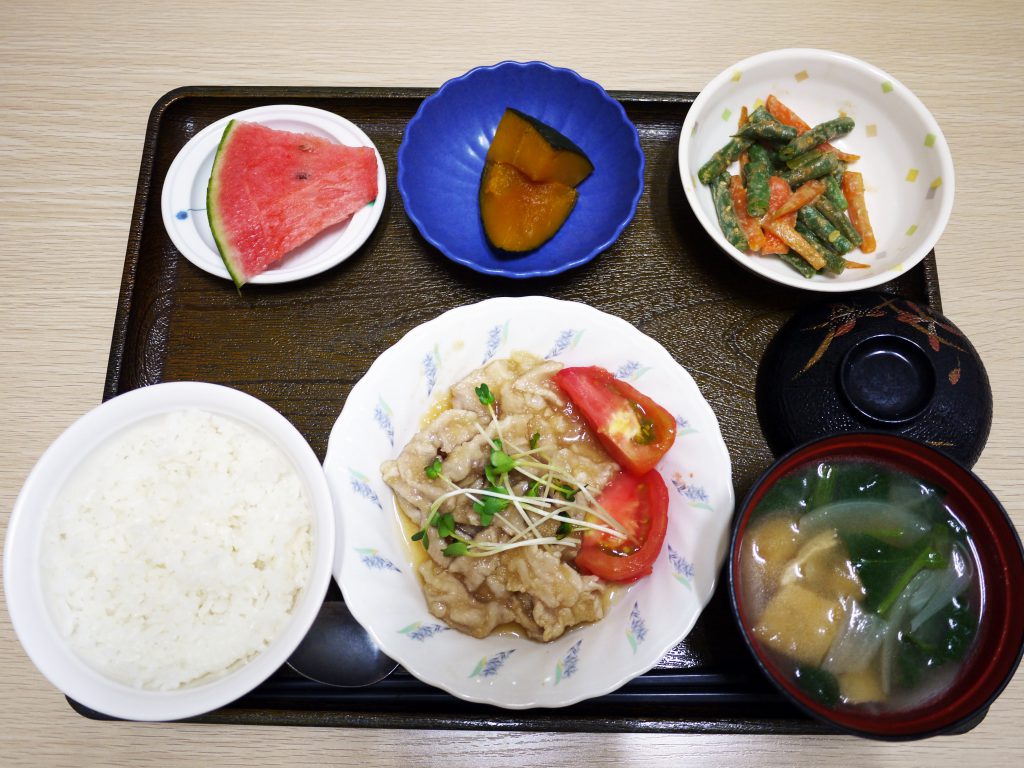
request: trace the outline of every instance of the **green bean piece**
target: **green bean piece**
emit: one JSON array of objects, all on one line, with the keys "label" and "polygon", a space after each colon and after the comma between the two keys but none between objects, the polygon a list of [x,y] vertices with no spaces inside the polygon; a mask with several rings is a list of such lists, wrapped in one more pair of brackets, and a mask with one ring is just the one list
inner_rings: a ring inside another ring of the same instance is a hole
[{"label": "green bean piece", "polygon": [[790,160],[784,161],[787,169],[796,169],[807,165],[818,159],[821,155],[825,154],[825,150],[818,148],[814,148]]},{"label": "green bean piece", "polygon": [[854,245],[813,206],[808,205],[801,208],[798,214],[798,223],[801,222],[833,251],[841,255],[853,250]]},{"label": "green bean piece", "polygon": [[712,156],[698,171],[698,178],[703,184],[708,185],[714,180],[751,145],[752,140],[742,137],[733,137],[726,145],[716,152]]},{"label": "green bean piece", "polygon": [[823,195],[816,201],[815,206],[825,217],[834,226],[838,229],[840,233],[856,247],[860,245],[863,240],[861,236],[853,226],[851,222],[843,211],[839,209],[828,199]]},{"label": "green bean piece", "polygon": [[842,192],[841,185],[841,169],[824,177],[824,181],[826,185],[825,196],[838,210],[843,211],[847,210],[848,204]]},{"label": "green bean piece", "polygon": [[809,279],[818,273],[809,263],[800,256],[790,251],[778,256],[782,261],[794,269],[804,277]]},{"label": "green bean piece", "polygon": [[838,158],[833,153],[823,153],[807,165],[798,168],[781,171],[778,175],[795,189],[807,181],[829,175],[837,169],[839,164]]},{"label": "green bean piece", "polygon": [[763,121],[776,120],[767,109],[765,105],[759,106],[752,112],[748,115],[748,122],[753,121],[758,122]]},{"label": "green bean piece", "polygon": [[784,147],[780,149],[780,156],[787,161],[796,157],[823,143],[827,142],[836,137],[850,132],[854,126],[854,120],[847,116],[842,116],[817,125],[791,141]]},{"label": "green bean piece", "polygon": [[737,136],[766,141],[782,144],[792,139],[795,134],[795,129],[777,122],[775,123],[764,122],[760,123],[749,122],[737,132]]},{"label": "green bean piece", "polygon": [[819,250],[825,260],[827,270],[836,274],[840,274],[846,269],[846,262],[841,255],[834,250],[828,244],[824,242],[800,220],[798,215],[798,219],[795,229],[802,236]]},{"label": "green bean piece", "polygon": [[788,170],[785,166],[785,161],[778,156],[778,150],[771,146],[766,146],[765,151],[768,155],[768,159],[771,163],[772,168],[777,171],[783,171]]},{"label": "green bean piece", "polygon": [[752,144],[748,151],[750,158],[747,168],[746,180],[747,200],[747,213],[754,218],[759,218],[767,213],[770,199],[770,188],[769,179],[772,171],[769,158],[766,150],[758,144]]},{"label": "green bean piece", "polygon": [[836,253],[830,245],[822,241],[798,216],[797,222],[794,229],[809,242],[816,247],[825,255],[831,252],[835,255]]},{"label": "green bean piece", "polygon": [[760,106],[748,118],[748,122],[738,131],[737,135],[753,139],[757,139],[779,143],[789,142],[797,136],[797,129],[785,125],[779,121],[766,110],[764,106]]},{"label": "green bean piece", "polygon": [[738,217],[733,206],[730,186],[731,182],[731,175],[726,171],[715,177],[710,185],[713,200],[723,234],[729,243],[741,251],[746,251],[749,247],[747,240],[740,225]]}]

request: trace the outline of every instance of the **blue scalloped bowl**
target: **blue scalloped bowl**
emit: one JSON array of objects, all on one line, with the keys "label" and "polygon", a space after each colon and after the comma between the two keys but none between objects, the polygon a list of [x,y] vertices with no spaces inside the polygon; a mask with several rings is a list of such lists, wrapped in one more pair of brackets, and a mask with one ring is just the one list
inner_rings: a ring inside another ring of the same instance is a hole
[{"label": "blue scalloped bowl", "polygon": [[[633,218],[643,187],[644,158],[636,129],[619,103],[598,85],[570,70],[538,62],[506,62],[478,68],[447,82],[424,102],[407,126],[398,154],[398,185],[407,213],[424,238],[452,260],[479,272],[513,278],[537,277],[556,274],[585,263],[612,245]],[[580,185],[578,202],[564,225],[552,239],[534,251],[511,256],[489,245],[479,216],[478,189],[487,151],[503,113],[510,105],[552,126],[578,144],[594,163],[595,171]]]}]

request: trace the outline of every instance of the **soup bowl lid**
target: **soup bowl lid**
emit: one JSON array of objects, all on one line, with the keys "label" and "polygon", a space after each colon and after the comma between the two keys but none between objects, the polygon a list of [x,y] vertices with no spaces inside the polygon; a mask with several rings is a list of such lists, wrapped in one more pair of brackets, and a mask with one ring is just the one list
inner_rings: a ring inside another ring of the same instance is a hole
[{"label": "soup bowl lid", "polygon": [[985,368],[975,348],[955,324],[927,304],[883,293],[866,292],[808,306],[791,317],[768,344],[757,373],[756,398],[759,421],[771,449],[776,456],[810,440],[839,432],[858,431],[887,432],[926,442],[969,467],[977,461],[987,440],[992,419],[992,394]]}]

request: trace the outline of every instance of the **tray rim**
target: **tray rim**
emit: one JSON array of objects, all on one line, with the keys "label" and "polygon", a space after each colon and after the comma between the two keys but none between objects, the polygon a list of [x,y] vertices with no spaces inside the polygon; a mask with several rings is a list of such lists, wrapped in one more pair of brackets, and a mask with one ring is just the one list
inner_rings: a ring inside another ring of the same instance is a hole
[{"label": "tray rim", "polygon": [[[519,713],[501,710],[476,717],[446,713],[363,712],[358,710],[278,708],[251,709],[247,704],[248,695],[234,703],[186,722],[234,724],[295,725],[462,730],[486,727],[521,731],[654,732],[698,733],[829,734],[840,733],[795,711],[783,711],[780,718],[768,718],[751,716],[699,718],[665,716],[650,718],[583,715],[540,708]],[[436,87],[188,85],[172,89],[157,99],[149,113],[116,308],[102,396],[103,401],[129,390],[120,388],[125,352],[128,343],[145,216],[154,195],[159,200],[159,190],[154,190],[154,172],[162,122],[168,110],[181,101],[195,98],[250,99],[352,100],[357,99],[391,101],[422,100],[436,91]],[[698,91],[613,90],[608,92],[628,110],[631,106],[692,104]],[[927,303],[937,311],[943,312],[934,248],[920,264]],[[91,719],[114,719],[98,714],[67,697],[68,704],[80,714]],[[981,722],[987,711],[955,733],[967,732]],[[887,290],[886,283],[874,290]],[[532,718],[529,713],[542,713]]]}]

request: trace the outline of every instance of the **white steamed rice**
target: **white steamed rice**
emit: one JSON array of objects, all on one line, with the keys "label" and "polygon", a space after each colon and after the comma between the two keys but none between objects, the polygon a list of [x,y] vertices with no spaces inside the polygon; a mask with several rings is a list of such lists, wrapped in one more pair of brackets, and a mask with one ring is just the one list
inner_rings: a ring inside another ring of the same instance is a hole
[{"label": "white steamed rice", "polygon": [[81,658],[108,677],[141,689],[167,690],[215,679],[263,651],[284,629],[307,582],[311,566],[313,516],[303,483],[289,459],[262,435],[230,418],[190,409],[152,418],[113,437],[76,470],[48,514],[41,551],[42,581],[57,628]]}]

